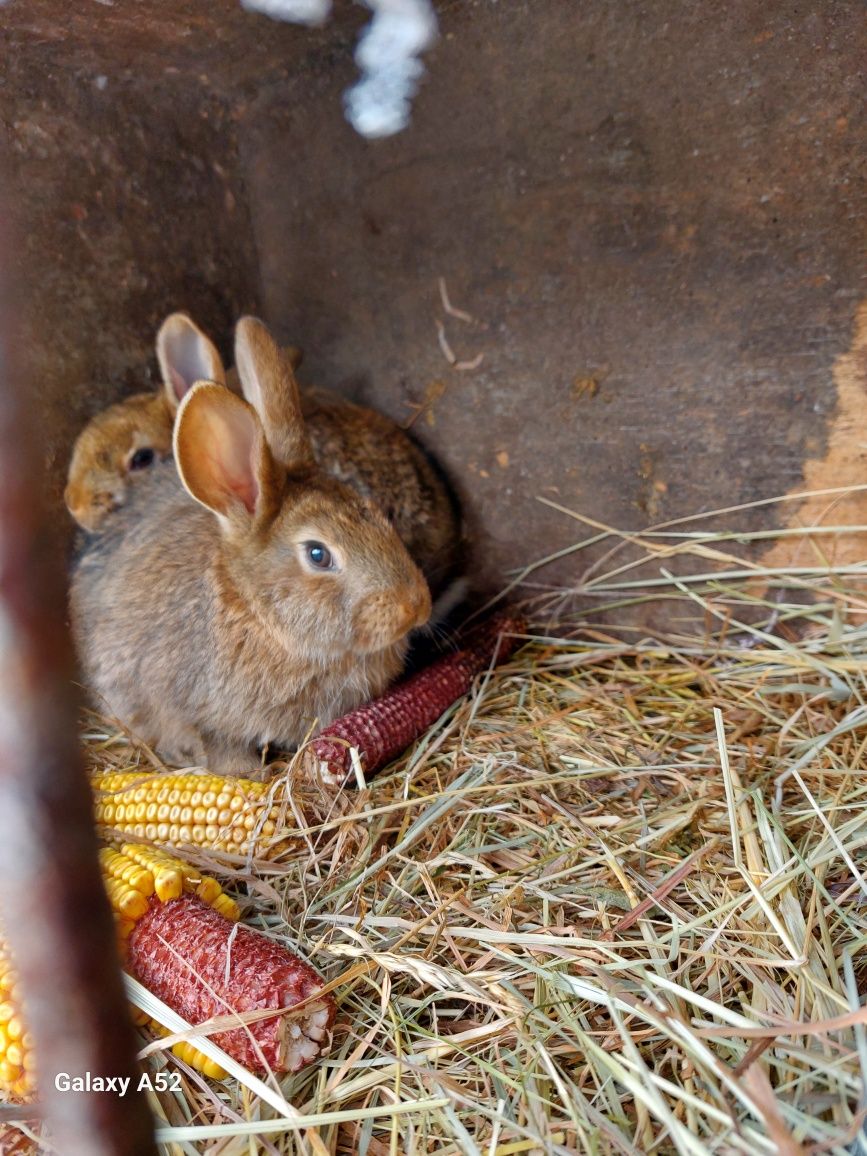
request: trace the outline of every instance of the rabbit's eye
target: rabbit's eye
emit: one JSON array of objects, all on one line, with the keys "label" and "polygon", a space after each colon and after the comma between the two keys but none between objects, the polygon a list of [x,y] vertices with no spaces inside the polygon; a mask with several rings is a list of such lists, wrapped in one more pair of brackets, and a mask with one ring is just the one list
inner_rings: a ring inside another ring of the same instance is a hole
[{"label": "rabbit's eye", "polygon": [[314,568],[322,570],[329,570],[334,568],[334,560],[332,555],[326,546],[319,542],[310,541],[303,544],[307,560]]},{"label": "rabbit's eye", "polygon": [[139,448],[131,457],[128,464],[128,468],[133,471],[143,469],[148,467],[154,462],[154,451],[150,448]]}]

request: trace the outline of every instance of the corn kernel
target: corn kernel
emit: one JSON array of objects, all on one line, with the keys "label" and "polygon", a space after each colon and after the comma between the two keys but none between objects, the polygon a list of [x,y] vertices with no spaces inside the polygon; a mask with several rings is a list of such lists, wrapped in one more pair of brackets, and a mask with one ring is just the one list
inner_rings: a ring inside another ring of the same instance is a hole
[{"label": "corn kernel", "polygon": [[197,896],[204,902],[210,904],[222,893],[222,889],[219,883],[214,878],[204,876],[196,889]]},{"label": "corn kernel", "polygon": [[113,907],[126,919],[137,920],[148,910],[148,899],[139,892],[110,878],[105,881],[108,894]]},{"label": "corn kernel", "polygon": [[219,914],[236,923],[240,918],[240,910],[236,902],[226,895],[222,894],[215,898],[211,905]]},{"label": "corn kernel", "polygon": [[116,934],[121,943],[128,939],[135,927],[135,921],[131,919],[116,917],[116,927],[115,925]]}]

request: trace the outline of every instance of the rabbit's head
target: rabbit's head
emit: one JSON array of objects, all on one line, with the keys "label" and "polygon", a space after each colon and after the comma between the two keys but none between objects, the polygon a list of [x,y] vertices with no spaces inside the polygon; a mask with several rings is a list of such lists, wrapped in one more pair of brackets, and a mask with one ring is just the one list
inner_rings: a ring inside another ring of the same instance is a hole
[{"label": "rabbit's head", "polygon": [[170,456],[172,445],[172,419],[161,394],[148,393],[134,395],[96,415],[76,439],[70,463],[64,497],[69,512],[80,526],[89,532],[99,532],[106,516],[125,502],[131,475],[149,469],[157,461]]},{"label": "rabbit's head", "polygon": [[168,458],[172,451],[172,426],[179,403],[194,382],[204,380],[225,383],[226,377],[218,351],[186,314],[172,314],[161,326],[157,339],[157,352],[163,383],[162,391],[133,395],[98,413],[82,431],[75,443],[67,477],[64,499],[71,515],[82,528],[92,533],[101,531],[106,515],[124,504],[135,476],[147,472],[156,462]]},{"label": "rabbit's head", "polygon": [[352,489],[328,477],[315,463],[302,416],[294,374],[263,324],[252,318],[243,318],[236,329],[236,365],[247,401],[216,384],[196,383],[181,402],[174,430],[174,449],[178,472],[189,494],[213,513],[219,526],[220,560],[227,586],[279,635],[282,647],[326,668],[330,659],[378,652],[400,645],[410,630],[427,622],[431,597],[425,580],[383,512]]}]

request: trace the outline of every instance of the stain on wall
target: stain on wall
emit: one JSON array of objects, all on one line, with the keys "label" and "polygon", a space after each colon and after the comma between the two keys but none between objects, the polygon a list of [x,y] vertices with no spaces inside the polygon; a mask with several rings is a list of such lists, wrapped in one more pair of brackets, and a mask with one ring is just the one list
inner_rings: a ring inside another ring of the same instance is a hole
[{"label": "stain on wall", "polygon": [[858,566],[867,563],[867,304],[865,300],[856,311],[851,346],[834,363],[833,380],[836,391],[836,407],[821,456],[810,456],[803,464],[803,482],[793,492],[809,494],[791,513],[784,513],[785,524],[791,527],[819,527],[829,531],[780,539],[759,559],[763,566],[786,568],[796,566]]}]

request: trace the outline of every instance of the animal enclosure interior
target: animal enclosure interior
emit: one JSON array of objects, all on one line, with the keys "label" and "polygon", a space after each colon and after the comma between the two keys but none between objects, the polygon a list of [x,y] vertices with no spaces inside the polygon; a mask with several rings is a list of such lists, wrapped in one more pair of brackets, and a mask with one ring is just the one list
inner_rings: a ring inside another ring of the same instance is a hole
[{"label": "animal enclosure interior", "polygon": [[[56,550],[69,557],[75,527],[62,501],[71,449],[83,425],[106,406],[160,384],[155,335],[169,313],[188,312],[231,366],[234,323],[253,313],[301,357],[298,379],[384,413],[435,455],[463,512],[470,612],[500,611],[498,642],[480,651],[460,633],[454,697],[370,774],[356,757],[347,782],[320,782],[303,754],[277,758],[269,783],[189,785],[137,735],[98,709],[83,709],[80,734],[102,844],[169,847],[179,887],[294,953],[321,976],[309,1017],[320,1056],[300,1071],[265,1074],[216,1062],[202,1035],[178,1055],[145,1018],[188,1036],[139,991],[137,1041],[145,1066],[179,1081],[150,1095],[160,1153],[370,1153],[845,1153],[859,1140],[865,1113],[865,632],[867,293],[864,284],[865,151],[862,6],[563,3],[559,0],[442,0],[407,129],[383,140],[363,140],[346,121],[342,96],[358,77],[353,52],[370,10],[342,3],[320,28],[279,23],[229,0],[125,3],[10,0],[3,6],[0,181],[13,352],[46,464],[48,528]],[[0,1072],[12,1104],[33,1093],[12,999],[18,1034]],[[41,1151],[38,1120],[25,1112],[0,1135],[0,1151]]]}]

